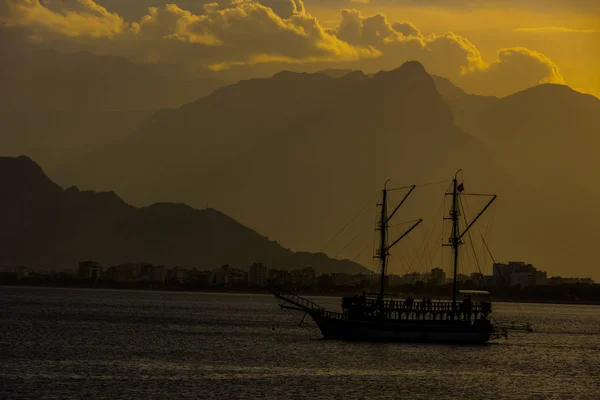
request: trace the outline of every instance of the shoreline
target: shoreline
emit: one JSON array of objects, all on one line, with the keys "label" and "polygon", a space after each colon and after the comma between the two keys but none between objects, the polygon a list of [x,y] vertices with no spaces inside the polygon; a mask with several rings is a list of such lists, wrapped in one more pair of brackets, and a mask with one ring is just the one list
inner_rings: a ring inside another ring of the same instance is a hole
[{"label": "shoreline", "polygon": [[[104,290],[118,291],[123,290],[154,292],[191,293],[214,294],[230,294],[251,295],[255,294],[270,295],[271,293],[267,288],[258,288],[254,289],[248,288],[200,288],[196,289],[188,287],[169,286],[157,284],[131,285],[96,285],[74,284],[67,285],[35,284],[28,283],[24,284],[1,282],[0,288],[40,288],[63,289]],[[492,302],[539,304],[574,305],[581,305],[600,306],[600,300],[560,299],[549,299],[531,298],[527,299],[502,296],[494,296],[492,293]],[[297,294],[307,297],[334,297],[338,298],[349,295],[357,294],[358,292],[346,290],[330,291],[332,292],[300,290]],[[451,300],[451,296],[438,296],[431,294],[424,293],[415,296],[420,298],[427,297],[438,300]]]}]

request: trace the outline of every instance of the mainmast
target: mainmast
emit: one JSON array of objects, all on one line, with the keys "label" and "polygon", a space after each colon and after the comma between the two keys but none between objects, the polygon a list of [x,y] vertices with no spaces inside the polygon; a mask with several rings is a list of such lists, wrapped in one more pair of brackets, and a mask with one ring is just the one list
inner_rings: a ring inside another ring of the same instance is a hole
[{"label": "mainmast", "polygon": [[450,217],[452,221],[452,231],[450,241],[453,251],[454,258],[453,263],[452,299],[452,318],[453,320],[457,310],[456,304],[457,282],[458,256],[460,243],[459,234],[459,215],[458,196],[457,181],[456,176],[453,180],[452,205],[451,213]]},{"label": "mainmast", "polygon": [[383,300],[385,292],[385,282],[387,263],[387,259],[389,255],[389,250],[395,245],[418,225],[422,222],[422,219],[417,220],[413,225],[392,243],[388,245],[388,231],[389,222],[398,210],[416,187],[415,185],[399,188],[397,189],[410,189],[401,201],[388,216],[387,209],[387,194],[388,190],[386,186],[389,180],[385,182],[382,192],[382,202],[377,205],[382,207],[378,228],[380,232],[380,242],[376,257],[380,258],[381,264],[380,289],[379,291],[380,307],[383,307]]},{"label": "mainmast", "polygon": [[387,188],[386,188],[388,180],[384,185],[382,193],[382,203],[380,204],[382,208],[381,213],[379,225],[380,233],[380,244],[378,252],[379,257],[381,261],[381,270],[380,283],[379,298],[383,300],[385,288],[385,279],[387,258],[388,254],[387,241],[387,231],[388,227],[387,210]]},{"label": "mainmast", "polygon": [[458,170],[453,180],[453,188],[451,193],[446,193],[446,195],[452,195],[452,207],[450,213],[450,218],[444,218],[452,220],[452,229],[449,244],[444,244],[444,246],[451,246],[453,250],[453,268],[452,291],[452,319],[456,317],[457,309],[456,297],[457,291],[457,280],[458,262],[459,248],[462,243],[461,239],[488,208],[493,203],[497,196],[489,194],[469,194],[476,196],[487,196],[492,198],[489,201],[477,215],[465,228],[463,232],[460,232],[459,224],[460,210],[459,193],[463,192],[464,188],[463,184],[458,184],[458,174],[463,170]]}]

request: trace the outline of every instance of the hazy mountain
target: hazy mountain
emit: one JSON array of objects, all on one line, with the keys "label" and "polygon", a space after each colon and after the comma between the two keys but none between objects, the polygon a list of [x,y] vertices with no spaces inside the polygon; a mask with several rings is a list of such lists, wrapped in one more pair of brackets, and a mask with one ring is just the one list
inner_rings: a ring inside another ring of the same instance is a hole
[{"label": "hazy mountain", "polygon": [[219,212],[213,209],[198,210],[183,204],[159,203],[138,209],[127,204],[113,192],[80,191],[74,187],[64,190],[49,179],[38,165],[29,158],[22,156],[17,158],[0,157],[0,218],[3,227],[0,233],[0,264],[10,265],[23,264],[38,268],[74,268],[79,260],[94,259],[106,264],[145,261],[172,266],[176,265],[208,269],[227,264],[237,267],[245,267],[260,259],[272,268],[295,269],[310,265],[318,272],[342,271],[354,273],[366,271],[359,265],[349,261],[328,259],[324,254],[294,253]]},{"label": "hazy mountain", "polygon": [[[69,167],[53,172],[59,183],[104,189],[114,188],[128,200],[139,205],[160,201],[182,201],[200,207],[215,206],[244,223],[295,248],[324,249],[333,257],[339,253],[351,259],[357,257],[365,265],[370,262],[370,251],[362,251],[364,244],[371,249],[375,198],[385,180],[393,177],[392,186],[442,181],[447,183],[420,188],[402,211],[400,221],[424,216],[432,224],[442,220],[442,214],[435,215],[449,180],[462,167],[468,190],[496,192],[500,195],[494,224],[496,257],[502,259],[525,259],[557,275],[568,262],[574,273],[587,270],[593,226],[600,218],[583,211],[593,205],[580,198],[576,205],[572,197],[540,190],[529,182],[503,170],[480,134],[466,133],[457,126],[447,98],[441,97],[432,78],[417,62],[409,62],[392,71],[382,71],[370,77],[357,70],[337,78],[321,73],[314,74],[282,72],[265,79],[253,79],[224,87],[203,98],[177,109],[158,112],[125,140],[88,155]],[[331,244],[327,241],[369,200],[374,201],[356,224],[366,226],[362,237],[358,226],[345,232]],[[425,225],[423,233],[415,232],[413,248],[417,248],[429,227]],[[472,101],[495,102],[499,99],[474,97]],[[568,245],[572,252],[547,250]],[[420,268],[428,268],[442,261],[423,262]],[[555,232],[570,231],[574,236],[562,237]],[[481,204],[471,203],[471,214]],[[584,217],[584,225],[573,222]]]},{"label": "hazy mountain", "polygon": [[[460,166],[467,169],[470,181],[482,189],[489,189],[496,173],[487,160],[487,150],[474,138],[461,132],[454,124],[452,113],[439,95],[432,79],[419,63],[411,62],[393,71],[381,72],[369,77],[358,71],[336,78],[321,74],[281,72],[270,78],[244,81],[218,89],[210,95],[175,110],[165,110],[156,114],[125,140],[86,157],[70,167],[56,172],[54,176],[63,184],[106,189],[113,188],[134,204],[148,204],[154,201],[183,201],[197,206],[214,205],[245,223],[296,248],[319,249],[362,206],[376,195],[387,178],[394,177],[394,185],[449,180]],[[442,198],[443,188],[438,187],[435,196],[420,199],[435,211]],[[358,239],[346,254],[350,259],[357,254],[361,244]],[[375,213],[374,202],[368,213],[370,219]],[[327,249],[333,256],[341,246]]]},{"label": "hazy mountain", "polygon": [[10,37],[5,29],[0,28],[0,35],[9,36],[9,40],[1,40],[4,49],[0,56],[0,155],[11,156],[26,154],[34,158],[46,168],[52,168],[70,161],[71,156],[84,154],[91,150],[123,138],[136,129],[139,124],[158,109],[165,107],[177,107],[203,96],[225,83],[211,75],[201,78],[189,71],[169,65],[159,64],[138,65],[123,58],[94,55],[88,52],[66,53],[33,45],[22,40],[17,36]]},{"label": "hazy mountain", "polygon": [[12,48],[0,55],[0,88],[0,112],[22,111],[73,110],[130,110],[153,109],[167,107],[177,107],[209,93],[223,84],[220,80],[210,78],[187,80],[170,77],[154,68],[135,64],[123,58],[110,56],[99,56],[87,52],[65,53],[54,50],[25,45]]},{"label": "hazy mountain", "polygon": [[579,93],[564,85],[543,84],[502,98],[481,96],[466,94],[443,78],[436,77],[436,86],[451,108],[458,126],[483,141],[493,152],[503,168],[523,181],[539,189],[552,190],[575,190],[577,195],[589,195],[600,196],[600,189],[591,183],[600,180],[600,163],[596,152],[600,145],[600,100],[590,95]]},{"label": "hazy mountain", "polygon": [[126,137],[139,126],[142,121],[150,117],[155,112],[151,110],[100,111],[41,111],[0,113],[0,154],[4,156],[17,156],[21,154],[26,154],[34,159],[45,168],[55,168],[60,165],[70,162],[73,157],[81,157],[91,151]]}]

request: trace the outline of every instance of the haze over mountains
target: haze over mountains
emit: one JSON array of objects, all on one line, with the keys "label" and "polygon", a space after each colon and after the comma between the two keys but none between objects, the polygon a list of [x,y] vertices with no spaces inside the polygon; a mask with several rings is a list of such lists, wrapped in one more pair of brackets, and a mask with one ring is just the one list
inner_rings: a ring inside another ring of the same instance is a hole
[{"label": "haze over mountains", "polygon": [[464,131],[472,134],[483,142],[492,150],[504,169],[538,189],[547,189],[556,188],[562,191],[571,190],[596,196],[600,196],[600,189],[591,182],[597,182],[600,177],[600,169],[598,164],[597,151],[600,147],[600,113],[600,100],[595,97],[577,92],[564,85],[543,84],[502,98],[466,94],[441,78],[437,78],[436,82],[442,96],[446,99],[454,114],[456,124]]},{"label": "haze over mountains", "polygon": [[[329,69],[316,74],[281,72],[270,78],[245,80],[210,92],[223,83],[210,79],[195,82],[183,79],[177,81],[160,71],[165,65],[140,66],[116,57],[100,57],[85,53],[67,54],[46,50],[57,67],[37,70],[29,52],[10,61],[16,65],[3,71],[3,93],[0,142],[4,155],[27,154],[40,163],[60,185],[112,191],[139,207],[158,202],[184,202],[198,208],[214,207],[291,248],[317,250],[366,203],[375,196],[389,176],[397,185],[450,180],[457,169],[463,168],[468,189],[500,193],[494,229],[496,259],[524,259],[558,276],[566,264],[574,274],[594,276],[592,252],[596,225],[600,218],[594,206],[600,197],[593,183],[599,172],[593,150],[598,148],[599,100],[559,85],[542,85],[502,98],[467,94],[444,78],[428,75],[419,63],[409,62],[392,71],[366,75],[361,72]],[[356,241],[352,231],[326,250],[330,256],[341,255],[371,266],[370,250],[361,251],[370,240],[367,220],[367,227]],[[407,218],[432,217],[443,195],[444,187],[420,189],[405,211]],[[97,72],[94,79],[79,79],[76,71]],[[28,98],[33,99],[33,109],[26,112]],[[155,110],[192,101],[178,108]],[[373,206],[366,211],[371,219],[376,211]]]},{"label": "haze over mountains", "polygon": [[163,265],[205,269],[215,268],[225,264],[243,268],[260,259],[272,268],[293,269],[310,265],[319,273],[338,271],[356,273],[366,271],[359,264],[345,260],[331,260],[323,254],[294,253],[213,209],[197,210],[183,204],[159,203],[139,209],[128,205],[113,192],[80,191],[74,187],[64,190],[49,179],[37,164],[27,157],[9,158],[0,156],[0,186],[3,194],[0,198],[0,217],[3,227],[0,233],[0,239],[3,244],[0,254],[0,265],[15,265],[24,264],[30,267],[46,269],[73,269],[80,260],[93,259],[109,265],[144,260]]},{"label": "haze over mountains", "polygon": [[209,93],[225,83],[210,74],[203,78],[192,78],[185,76],[181,67],[174,71],[172,66],[159,64],[137,64],[120,57],[94,55],[84,51],[68,53],[26,43],[9,30],[0,27],[0,44],[3,50],[0,55],[0,144],[3,155],[17,156],[25,153],[49,169],[69,161],[71,157],[75,156],[125,137],[143,121],[158,109],[166,107],[177,107]]},{"label": "haze over mountains", "polygon": [[[560,146],[542,146],[548,139],[564,137],[564,126],[594,127],[594,113],[552,109],[547,104],[581,101],[594,110],[600,101],[562,86],[545,85],[502,99],[462,94],[461,90],[428,75],[419,63],[409,62],[395,70],[368,76],[356,71],[336,78],[327,75],[282,72],[270,78],[246,80],[220,89],[181,108],[157,112],[127,138],[81,158],[75,163],[52,172],[61,184],[116,191],[135,204],[145,205],[155,201],[182,201],[198,207],[212,206],[293,248],[320,249],[332,234],[381,189],[382,183],[391,176],[397,184],[422,183],[451,179],[456,170],[463,167],[468,188],[501,194],[494,229],[496,258],[525,259],[557,275],[567,263],[573,273],[588,274],[592,239],[598,215],[592,206],[594,199],[570,185],[586,172],[580,170],[581,154],[563,153],[561,160],[565,171],[571,171],[571,178],[561,190],[553,179],[545,181],[538,174],[549,172]],[[406,216],[431,215],[441,200],[444,187],[423,193],[406,209]],[[343,254],[351,258],[360,252],[362,245],[358,239]],[[547,111],[562,124],[543,125],[539,120]],[[528,163],[527,153],[542,150],[547,156]],[[514,104],[522,113],[503,112],[501,106]],[[520,168],[509,158],[520,151],[522,163]],[[359,260],[370,266],[368,251]],[[491,123],[475,118],[485,112]],[[565,246],[571,251],[548,251]],[[524,132],[531,136],[528,142],[524,141]],[[570,230],[571,235],[558,234]]]},{"label": "haze over mountains", "polygon": [[[176,197],[197,205],[209,204],[286,243],[317,249],[362,205],[376,194],[385,180],[392,175],[399,182],[426,182],[448,178],[461,166],[482,172],[474,181],[496,173],[485,164],[487,150],[470,136],[463,133],[453,124],[451,112],[439,95],[431,78],[419,63],[406,63],[397,70],[379,73],[370,78],[359,72],[337,79],[321,74],[303,74],[282,72],[269,79],[253,79],[219,89],[210,95],[176,110],[165,110],[156,114],[128,138],[81,159],[77,166],[57,172],[56,177],[62,182],[93,185],[99,188],[115,187],[125,197],[139,204]],[[425,162],[428,168],[419,168]]]},{"label": "haze over mountains", "polygon": [[[160,70],[169,67],[163,65],[137,64],[120,57],[95,55],[85,51],[72,53],[62,52],[52,49],[3,40],[3,51],[0,57],[1,70],[0,77],[0,84],[3,89],[0,93],[0,112],[65,111],[138,110],[168,107],[177,107],[209,93],[224,83],[211,75],[205,78],[187,79],[181,74],[165,73]],[[0,35],[6,35],[7,31],[0,28]]]}]

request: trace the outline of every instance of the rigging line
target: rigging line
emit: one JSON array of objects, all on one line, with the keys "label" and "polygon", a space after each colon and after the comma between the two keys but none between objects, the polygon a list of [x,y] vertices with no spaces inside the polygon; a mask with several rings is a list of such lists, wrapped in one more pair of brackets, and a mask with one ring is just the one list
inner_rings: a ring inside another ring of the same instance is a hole
[{"label": "rigging line", "polygon": [[[471,195],[480,196],[485,196],[490,197],[494,195],[486,194],[467,194],[464,198],[465,203],[468,210],[468,203],[467,196]],[[491,219],[488,219],[488,223],[486,226],[486,236],[489,231],[491,223]],[[478,230],[478,232],[484,241],[481,231],[481,229],[479,227],[479,226],[474,227]],[[482,246],[481,253],[483,253],[483,248]]]},{"label": "rigging line", "polygon": [[[426,267],[424,263],[423,262],[423,253],[426,248],[426,244],[425,246],[423,241],[422,245],[417,248],[417,249],[413,251],[413,254],[411,262],[415,267],[415,271],[420,271],[424,272],[426,271]],[[412,241],[410,241],[410,242],[412,246]],[[423,251],[420,249],[423,248]]]},{"label": "rigging line", "polygon": [[[433,222],[430,229],[426,235],[423,239],[422,243],[418,250],[421,254],[420,261],[422,264],[424,255],[430,246],[431,240],[433,237],[433,233],[437,225]],[[443,213],[444,199],[443,199],[434,216],[432,220],[433,221],[437,220],[440,214]],[[443,234],[443,228],[442,231]]]},{"label": "rigging line", "polygon": [[[407,186],[398,187],[386,189],[388,192],[393,191],[407,189],[413,187],[413,186],[414,185],[409,185]],[[418,186],[419,185],[415,185],[414,186]]]},{"label": "rigging line", "polygon": [[[452,181],[450,180],[444,180],[442,181],[438,181],[430,182],[422,184],[419,184],[413,185],[418,188],[424,187],[441,184],[444,183],[448,183]],[[406,189],[412,187],[412,185],[407,186],[399,187],[388,189],[388,191],[392,191]]]},{"label": "rigging line", "polygon": [[377,195],[370,199],[366,205],[362,207],[358,213],[354,215],[354,217],[343,226],[336,234],[332,236],[326,244],[319,249],[319,251],[312,256],[307,263],[310,263],[313,259],[313,258],[317,256],[318,253],[322,253],[325,248],[340,234],[357,218],[363,213],[368,206],[372,204],[373,199],[377,198],[379,196],[379,192]]},{"label": "rigging line", "polygon": [[[410,274],[415,272],[417,271],[410,267],[413,265],[413,264],[409,255],[408,254],[405,258],[404,256],[404,252],[400,252],[398,253],[394,253],[400,262],[403,271],[408,271],[406,272]],[[412,242],[409,237],[407,237],[410,243],[412,243]]]},{"label": "rigging line", "polygon": [[[440,249],[440,246],[437,246],[438,242],[439,241],[440,243],[443,238],[443,232],[438,235],[438,240],[436,240],[435,244],[436,246],[432,246],[430,249],[426,259],[427,263],[431,265],[434,257]],[[443,268],[442,264],[438,267]]]},{"label": "rigging line", "polygon": [[[489,254],[494,264],[496,264],[496,261],[487,244],[483,236],[481,236],[482,238],[483,243]],[[503,279],[502,274],[500,274],[503,280],[504,282],[504,277]]]},{"label": "rigging line", "polygon": [[356,261],[360,256],[369,246],[369,244],[366,244],[355,257],[347,262],[341,269],[342,270],[343,270],[351,263]]},{"label": "rigging line", "polygon": [[[473,241],[470,230],[466,233],[473,252],[473,256],[475,260],[475,264],[477,268],[481,282],[483,288],[486,289],[485,281],[484,281],[479,262]],[[469,206],[465,198],[465,205],[464,209],[468,212]],[[463,218],[465,222],[466,225],[467,223],[466,212],[464,213],[463,214]],[[459,197],[460,203],[462,207],[463,203],[462,198]]]},{"label": "rigging line", "polygon": [[478,196],[491,197],[495,196],[493,194],[479,193],[461,193],[461,196]]},{"label": "rigging line", "polygon": [[[478,272],[482,275],[483,275],[481,271],[479,262],[474,248],[473,241],[471,236],[471,232],[470,231],[467,233],[471,242],[471,247],[472,247],[478,270]],[[479,226],[475,227],[482,238],[483,245],[485,245],[493,261],[493,257],[491,253],[491,252],[487,246],[485,239],[479,228]],[[486,227],[486,233],[488,232],[491,224],[491,220],[488,220],[488,223]],[[464,201],[466,205],[466,206],[467,211],[469,207],[467,198],[465,196]],[[483,282],[483,286],[485,287],[485,282]],[[466,220],[466,215],[465,218],[465,223],[467,223]],[[481,249],[482,253],[483,253],[483,248]]]},{"label": "rigging line", "polygon": [[479,233],[482,238],[482,243],[480,251],[484,258],[484,262],[488,263],[487,262],[487,253],[485,253],[485,237],[489,238],[490,234],[490,230],[492,223],[492,219],[491,217],[488,221],[485,231],[485,236],[483,235],[479,229],[478,228]]},{"label": "rigging line", "polygon": [[444,183],[448,183],[452,181],[450,180],[445,180],[441,181],[438,181],[426,183],[425,184],[415,185],[418,187],[424,187],[441,184]]},{"label": "rigging line", "polygon": [[334,260],[351,244],[362,234],[366,227],[368,227],[371,223],[371,221],[370,221],[360,229],[357,235],[354,236],[338,253],[333,256],[325,266],[324,269]]},{"label": "rigging line", "polygon": [[388,228],[392,228],[405,225],[410,223],[414,223],[418,221],[420,219],[417,219],[413,220],[401,222],[393,225],[388,225]]},{"label": "rigging line", "polygon": [[[415,263],[418,253],[414,251],[407,255],[409,265],[413,265],[416,272],[421,272],[422,265],[421,267],[416,261]],[[412,240],[409,236],[408,240],[410,248],[414,248]]]},{"label": "rigging line", "polygon": [[[437,247],[431,249],[427,257],[429,264],[434,268],[439,268],[443,270],[444,270],[444,266],[442,265],[434,265],[434,260],[438,252],[443,252],[441,246],[435,246]],[[441,240],[441,235],[440,238]]]}]

